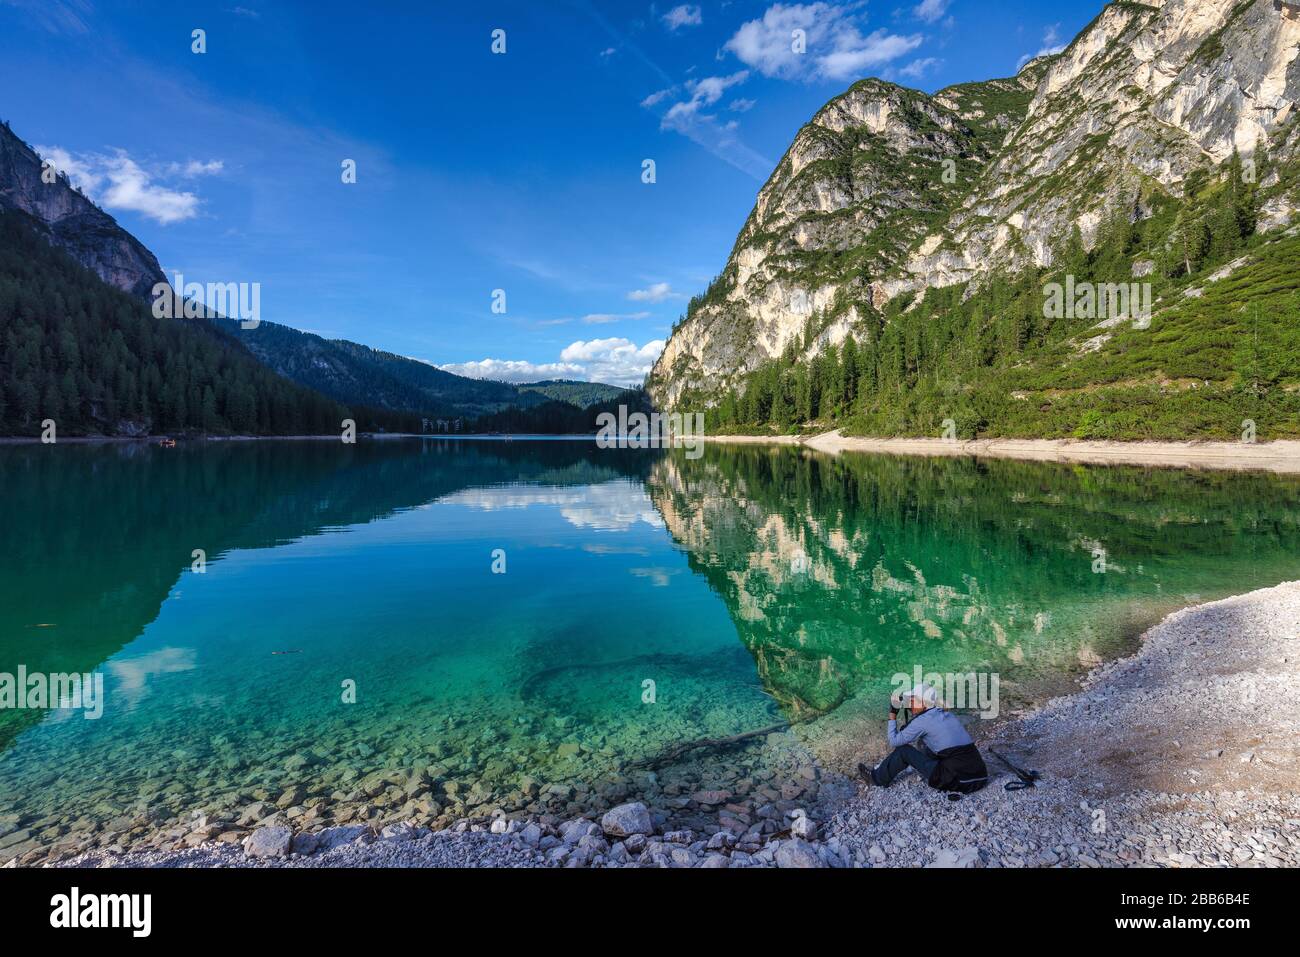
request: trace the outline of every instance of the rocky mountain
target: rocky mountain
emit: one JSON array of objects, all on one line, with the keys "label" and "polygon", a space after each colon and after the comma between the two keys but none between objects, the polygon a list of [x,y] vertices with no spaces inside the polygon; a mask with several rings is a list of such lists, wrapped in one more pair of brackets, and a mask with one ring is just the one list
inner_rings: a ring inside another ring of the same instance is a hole
[{"label": "rocky mountain", "polygon": [[[1015,78],[950,87],[931,96],[876,80],[861,81],[823,107],[797,136],[760,194],[720,276],[689,308],[652,373],[649,388],[658,404],[671,407],[688,398],[712,402],[768,361],[791,353],[803,364],[847,339],[874,340],[891,310],[913,306],[927,290],[957,287],[966,298],[996,275],[1051,268],[1073,236],[1092,249],[1116,215],[1139,224],[1155,215],[1163,200],[1180,201],[1223,171],[1234,154],[1252,163],[1260,146],[1280,166],[1295,160],[1300,134],[1293,107],[1300,94],[1300,16],[1275,0],[1153,0],[1147,3],[1110,2],[1062,53],[1028,62]],[[1257,224],[1261,233],[1289,225],[1297,205],[1295,183],[1275,174]]]},{"label": "rocky mountain", "polygon": [[26,215],[30,224],[47,240],[114,287],[141,297],[149,297],[154,285],[167,280],[154,254],[79,191],[71,186],[64,174],[43,170],[42,158],[5,124],[0,124],[0,211],[17,211]]}]

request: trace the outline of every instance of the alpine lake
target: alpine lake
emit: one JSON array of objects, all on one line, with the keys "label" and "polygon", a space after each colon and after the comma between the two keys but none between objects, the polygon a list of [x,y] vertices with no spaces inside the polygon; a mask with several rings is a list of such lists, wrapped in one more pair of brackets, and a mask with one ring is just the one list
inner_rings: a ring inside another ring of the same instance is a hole
[{"label": "alpine lake", "polygon": [[[769,805],[808,805],[843,788],[862,753],[879,756],[886,699],[901,672],[998,675],[1001,715],[1062,689],[1097,663],[1130,651],[1139,633],[1175,609],[1300,577],[1300,477],[1261,474],[960,459],[813,454],[798,447],[712,444],[696,459],[679,450],[603,450],[590,440],[395,439],[359,442],[275,441],[0,446],[0,674],[101,674],[103,709],[0,708],[0,859],[30,863],[92,847],[171,845],[192,835],[232,840],[268,816],[304,829],[336,823],[415,821],[436,826],[497,815],[574,817],[638,798],[686,827],[711,822],[743,828]],[[682,747],[758,730],[734,747]]]}]

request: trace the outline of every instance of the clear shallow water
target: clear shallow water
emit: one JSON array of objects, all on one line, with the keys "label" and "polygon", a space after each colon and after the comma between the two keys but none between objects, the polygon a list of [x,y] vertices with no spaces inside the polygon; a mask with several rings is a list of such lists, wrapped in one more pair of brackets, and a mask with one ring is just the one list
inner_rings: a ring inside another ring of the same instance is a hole
[{"label": "clear shallow water", "polygon": [[[52,843],[69,847],[150,837],[201,810],[227,821],[249,804],[303,788],[290,804],[305,822],[344,820],[361,813],[441,822],[490,810],[585,813],[634,794],[688,818],[728,801],[739,818],[764,801],[813,799],[829,745],[861,703],[881,700],[895,671],[999,671],[1004,699],[1118,652],[1136,632],[1171,608],[1293,578],[1300,572],[1300,483],[1285,477],[881,457],[822,458],[791,449],[710,447],[699,462],[675,453],[606,451],[586,442],[400,442],[361,444],[270,442],[199,445],[167,450],[146,446],[0,447],[0,671],[103,671],[107,697],[103,718],[0,710],[0,857]],[[733,754],[704,754],[649,775],[628,765],[687,740],[733,734],[788,719],[819,719]],[[189,571],[195,548],[207,551],[207,573]],[[495,549],[505,550],[506,574],[492,574]],[[1107,550],[1107,572],[1092,571],[1097,547]],[[356,703],[343,703],[343,681],[356,682]]]}]

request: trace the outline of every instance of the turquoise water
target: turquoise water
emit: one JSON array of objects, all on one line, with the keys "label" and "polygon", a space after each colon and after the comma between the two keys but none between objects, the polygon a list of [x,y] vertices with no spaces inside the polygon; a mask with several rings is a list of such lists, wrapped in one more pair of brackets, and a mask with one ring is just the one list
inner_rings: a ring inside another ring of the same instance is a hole
[{"label": "turquoise water", "polygon": [[[675,453],[599,450],[590,442],[407,441],[350,445],[310,442],[0,448],[5,521],[0,549],[0,671],[102,671],[107,692],[102,719],[86,720],[74,712],[0,710],[0,854],[153,839],[204,811],[226,828],[246,806],[301,788],[281,813],[310,822],[411,817],[441,825],[464,815],[589,812],[634,794],[686,816],[710,811],[695,792],[720,789],[736,809],[791,795],[810,800],[855,707],[886,693],[897,670],[996,670],[1011,698],[1123,650],[1135,634],[1171,608],[1296,577],[1300,567],[1299,483],[1286,477],[880,457],[819,458],[794,449],[712,448],[697,462]],[[737,752],[701,753],[651,774],[630,765],[683,742],[764,727],[785,720],[810,722]],[[206,572],[191,571],[194,549],[206,551]],[[1095,571],[1097,548],[1107,551],[1106,571]],[[792,791],[789,774],[812,767]]]}]

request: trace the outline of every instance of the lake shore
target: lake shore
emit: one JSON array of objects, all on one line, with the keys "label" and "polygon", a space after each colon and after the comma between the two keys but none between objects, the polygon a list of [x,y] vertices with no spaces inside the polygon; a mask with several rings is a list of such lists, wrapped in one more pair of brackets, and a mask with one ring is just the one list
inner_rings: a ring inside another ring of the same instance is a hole
[{"label": "lake shore", "polygon": [[912,456],[981,457],[1089,464],[1122,464],[1186,468],[1266,471],[1281,474],[1300,474],[1300,441],[1288,440],[1263,443],[1203,442],[1113,442],[1031,439],[991,439],[950,441],[932,438],[876,438],[847,436],[837,430],[817,435],[801,436],[771,436],[723,435],[705,436],[706,441],[729,444],[749,444],[796,445],[827,454],[854,452]]},{"label": "lake shore", "polygon": [[[175,847],[121,854],[96,850],[61,860],[57,866],[223,867],[228,866],[338,867],[407,866],[580,867],[584,866],[983,867],[1268,867],[1300,865],[1300,719],[1292,703],[1300,693],[1300,581],[1174,612],[1144,634],[1135,654],[1093,668],[1077,691],[1051,699],[1025,714],[972,729],[988,760],[992,783],[977,794],[952,803],[909,773],[887,790],[841,781],[846,787],[824,787],[815,805],[781,800],[762,808],[752,826],[664,832],[662,812],[629,805],[610,815],[553,822],[501,817],[492,822],[467,820],[439,833],[399,823],[380,828],[363,825],[311,833],[274,821],[258,827],[239,842],[177,842]],[[1003,787],[1015,778],[990,754],[990,748],[1043,775],[1037,787],[1010,793]]]},{"label": "lake shore", "polygon": [[[1103,465],[1129,465],[1300,474],[1300,439],[1261,443],[1193,441],[1183,442],[1106,442],[1063,439],[990,439],[950,441],[932,438],[877,438],[846,436],[839,430],[813,435],[704,435],[699,439],[717,444],[795,446],[835,456],[846,452],[914,456],[993,458]],[[425,439],[481,441],[595,441],[595,435],[359,433],[358,438],[370,441]],[[179,437],[180,442],[231,443],[289,441],[339,441],[338,434],[319,435]],[[60,438],[57,444],[80,445],[121,444],[158,444],[159,437],[80,436]],[[0,446],[43,444],[38,437],[0,437]]]},{"label": "lake shore", "polygon": [[[99,445],[160,444],[164,439],[175,438],[178,444],[201,443],[233,443],[291,441],[340,442],[340,433],[327,434],[196,436],[64,436],[52,443],[45,443],[38,437],[14,436],[0,436],[0,446],[18,446],[50,444],[59,445]],[[415,439],[440,440],[513,441],[595,441],[596,434],[564,434],[416,433],[365,433],[357,433],[357,439],[380,441]]]},{"label": "lake shore", "polygon": [[[263,436],[240,435],[230,436],[175,436],[70,436],[58,438],[57,442],[45,443],[39,437],[0,436],[0,446],[53,444],[58,445],[156,445],[167,439],[174,438],[179,443],[227,443],[277,441],[341,441],[338,433],[321,435],[285,435]],[[360,433],[357,437],[369,440],[374,439],[435,438],[439,436],[396,433]]]}]

